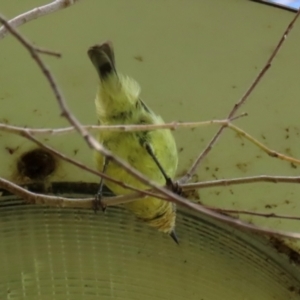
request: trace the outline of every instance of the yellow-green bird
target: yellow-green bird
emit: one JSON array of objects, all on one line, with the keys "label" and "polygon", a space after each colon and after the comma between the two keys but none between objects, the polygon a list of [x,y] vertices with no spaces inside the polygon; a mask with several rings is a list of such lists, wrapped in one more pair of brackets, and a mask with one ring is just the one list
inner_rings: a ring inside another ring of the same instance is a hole
[{"label": "yellow-green bird", "polygon": [[[164,124],[163,119],[149,108],[140,98],[141,88],[135,80],[119,73],[116,69],[113,47],[111,42],[106,42],[89,48],[88,54],[99,76],[99,85],[95,101],[98,120],[101,125],[155,124]],[[170,129],[159,129],[161,130],[126,132],[106,131],[99,131],[98,140],[115,155],[120,157],[157,184],[173,186],[172,181],[176,172],[178,161],[178,155],[175,141]],[[169,234],[178,243],[175,231],[176,208],[175,204],[153,197],[149,196],[123,205],[140,219],[162,232]],[[149,188],[112,161],[105,158],[97,151],[95,156],[98,169],[111,177],[142,190]],[[99,192],[101,197],[103,183],[116,195],[125,195],[133,192],[109,181],[101,180]]]}]

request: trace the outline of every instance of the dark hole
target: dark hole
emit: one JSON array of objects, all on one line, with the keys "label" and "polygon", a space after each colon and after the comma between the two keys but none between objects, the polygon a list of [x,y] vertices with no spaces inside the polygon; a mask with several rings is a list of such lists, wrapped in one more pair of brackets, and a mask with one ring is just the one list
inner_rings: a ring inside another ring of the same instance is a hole
[{"label": "dark hole", "polygon": [[55,170],[56,165],[55,160],[50,153],[44,150],[40,149],[36,149],[22,155],[18,162],[18,165],[17,165],[19,173],[23,176],[29,177],[31,179],[38,180],[36,179],[42,180],[49,175]]}]

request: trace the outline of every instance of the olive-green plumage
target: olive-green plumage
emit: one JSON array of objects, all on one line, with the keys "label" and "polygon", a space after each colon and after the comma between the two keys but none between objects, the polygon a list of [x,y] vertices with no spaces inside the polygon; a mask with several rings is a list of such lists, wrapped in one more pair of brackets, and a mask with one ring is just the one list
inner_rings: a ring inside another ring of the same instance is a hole
[{"label": "olive-green plumage", "polygon": [[[95,101],[98,120],[101,125],[146,124],[163,124],[164,122],[161,117],[154,113],[140,98],[140,87],[138,83],[131,78],[118,73],[115,67],[114,53],[111,42],[107,42],[92,47],[88,50],[88,54],[97,71],[99,78],[99,86]],[[168,176],[173,180],[177,168],[178,156],[175,141],[169,129],[162,129],[161,130],[126,132],[101,131],[98,135],[98,140],[108,149],[113,153],[126,161],[133,167],[158,184],[162,185],[166,185],[166,180],[156,163],[145,147],[145,144],[150,145],[152,151],[160,164]],[[143,220],[160,231],[169,234],[174,237],[174,232],[176,213],[175,205],[170,202],[165,201],[152,197],[147,197],[139,200],[124,204],[126,208],[134,213],[138,218]],[[105,170],[106,174],[129,185],[133,186],[140,189],[145,189],[149,188],[113,162],[109,161]],[[117,195],[122,195],[132,193],[132,191],[121,187],[109,181],[103,183]],[[95,156],[98,170],[102,171],[104,164],[104,157],[96,151]]]}]

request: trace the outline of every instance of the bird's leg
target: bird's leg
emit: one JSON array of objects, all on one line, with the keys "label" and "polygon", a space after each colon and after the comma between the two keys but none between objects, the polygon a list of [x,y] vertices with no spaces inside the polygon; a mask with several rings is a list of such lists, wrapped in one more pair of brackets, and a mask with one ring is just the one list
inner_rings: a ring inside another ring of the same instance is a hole
[{"label": "bird's leg", "polygon": [[[143,147],[145,148],[148,153],[152,158],[165,178],[167,187],[173,192],[179,195],[183,194],[182,193],[182,189],[179,186],[177,182],[174,183],[172,179],[168,176],[160,163],[155,155],[153,150],[150,144],[149,143],[144,141],[145,142],[142,142]],[[177,245],[179,245],[179,241],[177,235],[175,231],[175,229],[173,229],[169,234],[171,238],[175,241]]]},{"label": "bird's leg", "polygon": [[166,181],[166,185],[170,190],[179,195],[183,192],[182,191],[177,182],[173,182],[173,180],[168,176],[160,163],[156,157],[153,150],[151,146],[148,142],[144,142],[143,145],[148,153],[153,159],[156,164],[163,175]]},{"label": "bird's leg", "polygon": [[[95,194],[95,199],[93,203],[94,209],[95,212],[99,210],[100,206],[102,210],[104,213],[106,209],[106,206],[102,203],[101,199],[103,195],[103,189],[104,181],[102,177],[101,178],[98,190],[96,196]],[[103,166],[102,173],[105,173],[106,170],[108,165],[109,159],[108,160],[105,156],[104,158],[104,162]]]}]

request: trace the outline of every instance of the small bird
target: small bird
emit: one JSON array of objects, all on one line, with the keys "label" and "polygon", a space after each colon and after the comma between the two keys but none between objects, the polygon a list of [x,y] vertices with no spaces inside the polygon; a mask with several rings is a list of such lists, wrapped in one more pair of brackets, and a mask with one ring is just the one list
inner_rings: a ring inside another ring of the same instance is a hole
[{"label": "small bird", "polygon": [[[99,76],[99,85],[95,101],[97,117],[99,124],[104,125],[154,124],[164,124],[163,119],[155,113],[142,101],[140,96],[141,88],[135,80],[118,72],[115,65],[114,49],[111,42],[107,41],[101,44],[90,47],[88,51],[88,55]],[[167,184],[168,187],[175,189],[173,183],[178,163],[178,156],[176,144],[170,129],[158,129],[160,130],[138,131],[132,132],[100,131],[97,138],[100,143],[114,154],[124,160],[151,180],[160,185]],[[125,208],[131,211],[139,218],[160,231],[168,234],[178,243],[175,231],[176,207],[173,203],[150,196],[132,202],[123,204]],[[144,190],[149,188],[118,165],[103,156],[99,152],[95,152],[97,169],[118,180],[139,189]],[[105,184],[115,195],[127,195],[133,191],[101,178],[98,195],[101,202],[102,188]]]}]

